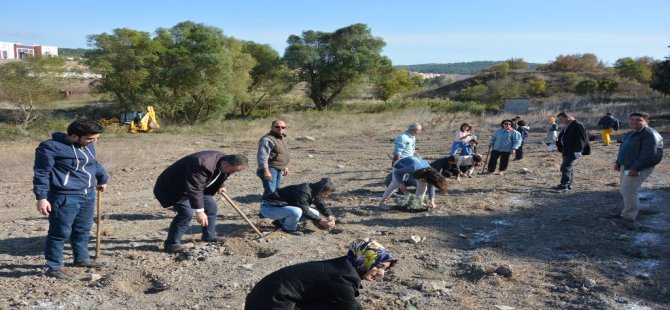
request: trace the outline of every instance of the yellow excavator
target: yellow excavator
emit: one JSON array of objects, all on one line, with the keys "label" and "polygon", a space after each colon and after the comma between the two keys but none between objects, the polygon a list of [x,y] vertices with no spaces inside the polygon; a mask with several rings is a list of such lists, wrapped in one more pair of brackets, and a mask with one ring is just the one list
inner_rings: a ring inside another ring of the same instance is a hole
[{"label": "yellow excavator", "polygon": [[161,128],[157,121],[155,112],[153,106],[147,106],[146,112],[134,112],[134,117],[126,123],[130,124],[129,125],[129,132],[133,133],[142,132],[150,132],[156,129]]}]

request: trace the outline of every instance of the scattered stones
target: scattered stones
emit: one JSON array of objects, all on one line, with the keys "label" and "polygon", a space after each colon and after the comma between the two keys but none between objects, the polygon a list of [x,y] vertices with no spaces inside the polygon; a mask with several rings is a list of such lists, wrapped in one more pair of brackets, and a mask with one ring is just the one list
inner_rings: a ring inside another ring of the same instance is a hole
[{"label": "scattered stones", "polygon": [[494,305],[495,309],[500,310],[514,310],[515,308],[510,306],[502,305]]},{"label": "scattered stones", "polygon": [[307,158],[311,158],[315,157],[311,154],[306,155],[309,157]]},{"label": "scattered stones", "polygon": [[337,168],[342,169],[346,167],[343,165],[337,165]]},{"label": "scattered stones", "polygon": [[301,141],[313,141],[317,140],[313,137],[309,136],[299,136],[295,137],[296,140]]},{"label": "scattered stones", "polygon": [[513,273],[512,268],[510,265],[506,264],[498,267],[494,270],[494,272],[502,276],[507,277],[512,277]]},{"label": "scattered stones", "polygon": [[97,274],[93,273],[88,276],[88,281],[94,282],[99,280],[103,277],[99,274]]},{"label": "scattered stones", "polygon": [[239,266],[246,270],[253,270],[253,264],[244,264]]},{"label": "scattered stones", "polygon": [[422,242],[426,240],[426,238],[418,235],[411,235],[410,238],[410,243],[417,244]]},{"label": "scattered stones", "polygon": [[521,174],[526,174],[530,173],[530,170],[527,168],[522,168],[518,170],[518,173]]},{"label": "scattered stones", "polygon": [[595,287],[597,284],[596,280],[592,278],[588,277],[584,277],[581,281],[581,285],[586,288],[590,288],[588,289]]},{"label": "scattered stones", "polygon": [[443,281],[425,281],[421,283],[421,291],[430,293],[431,292],[439,291],[445,289],[445,282]]}]

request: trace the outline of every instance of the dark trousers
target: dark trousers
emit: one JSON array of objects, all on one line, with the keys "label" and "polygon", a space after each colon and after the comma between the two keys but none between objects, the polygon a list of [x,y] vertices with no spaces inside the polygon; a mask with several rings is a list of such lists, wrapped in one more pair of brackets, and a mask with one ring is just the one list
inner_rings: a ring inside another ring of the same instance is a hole
[{"label": "dark trousers", "polygon": [[500,158],[500,159],[499,171],[504,171],[507,169],[511,152],[501,152],[496,150],[492,150],[491,153],[488,165],[488,169],[487,170],[491,173],[495,171],[498,159]]},{"label": "dark trousers", "polygon": [[[173,247],[179,245],[183,236],[190,226],[191,221],[195,214],[195,211],[191,208],[189,200],[185,198],[178,202],[174,207],[176,214],[169,227],[167,240],[165,242],[165,247]],[[202,240],[211,240],[216,238],[216,225],[217,207],[216,202],[213,196],[205,195],[204,198],[204,211],[207,216],[208,222],[208,226],[202,228]]]},{"label": "dark trousers", "polygon": [[524,156],[523,148],[524,144],[522,141],[522,143],[518,149],[516,150],[515,155],[515,159],[518,160],[523,159],[523,154]]},{"label": "dark trousers", "polygon": [[561,175],[560,186],[567,187],[572,185],[574,178],[574,166],[576,159],[572,153],[568,154],[563,154],[562,158],[563,158],[560,168]]},{"label": "dark trousers", "polygon": [[89,189],[87,194],[66,195],[58,194],[51,195],[48,199],[53,210],[49,213],[49,229],[45,244],[45,257],[49,268],[56,270],[62,268],[64,264],[64,245],[67,240],[70,240],[74,258],[74,262],[83,263],[90,261],[88,246],[89,236],[93,221],[93,217],[96,194],[94,190]]}]

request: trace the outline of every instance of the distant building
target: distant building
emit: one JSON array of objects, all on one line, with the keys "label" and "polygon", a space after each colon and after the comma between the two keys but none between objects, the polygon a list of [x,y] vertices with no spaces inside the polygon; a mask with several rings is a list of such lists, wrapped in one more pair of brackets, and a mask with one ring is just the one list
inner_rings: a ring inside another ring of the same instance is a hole
[{"label": "distant building", "polygon": [[18,43],[6,42],[0,42],[0,59],[21,59],[29,57],[42,56],[58,56],[58,48],[56,47],[40,45],[30,45]]}]

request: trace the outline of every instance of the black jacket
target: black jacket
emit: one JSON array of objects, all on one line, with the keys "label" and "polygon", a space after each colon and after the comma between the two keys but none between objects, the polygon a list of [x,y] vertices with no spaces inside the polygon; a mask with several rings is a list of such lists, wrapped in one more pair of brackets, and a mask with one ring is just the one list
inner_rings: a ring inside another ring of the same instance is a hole
[{"label": "black jacket", "polygon": [[303,215],[316,222],[320,221],[321,217],[314,214],[308,211],[309,206],[313,204],[319,212],[325,216],[330,216],[332,213],[329,207],[325,204],[321,198],[317,196],[321,189],[321,182],[315,183],[306,183],[287,186],[276,190],[274,193],[267,194],[263,196],[263,200],[267,201],[272,205],[276,207],[291,206],[298,207],[303,211]]},{"label": "black jacket", "polygon": [[225,154],[217,151],[204,151],[192,154],[180,159],[167,168],[159,176],[154,187],[154,195],[163,207],[169,207],[174,205],[181,200],[185,198],[189,199],[190,204],[193,209],[200,209],[204,208],[203,195],[215,195],[229,175],[220,170],[222,159]]},{"label": "black jacket", "polygon": [[245,310],[304,309],[313,309],[324,310],[333,309],[352,310],[363,309],[355,297],[359,295],[358,290],[361,286],[361,278],[346,256],[322,261],[307,262],[282,268],[268,275],[257,283],[250,293],[246,297]]},{"label": "black jacket", "polygon": [[607,116],[604,116],[599,120],[597,125],[602,129],[612,129],[616,131],[620,130],[619,129],[619,120],[614,117],[610,115],[605,115]]},{"label": "black jacket", "polygon": [[587,132],[584,125],[580,122],[575,120],[570,123],[559,133],[557,141],[557,146],[563,155],[574,156],[574,152],[580,152],[584,155],[589,155],[591,151]]}]

